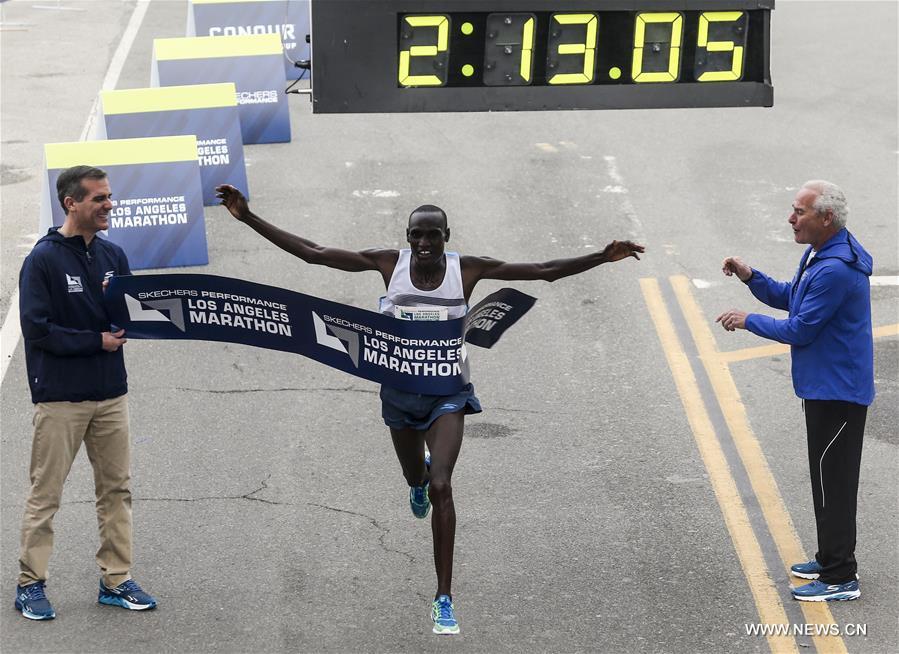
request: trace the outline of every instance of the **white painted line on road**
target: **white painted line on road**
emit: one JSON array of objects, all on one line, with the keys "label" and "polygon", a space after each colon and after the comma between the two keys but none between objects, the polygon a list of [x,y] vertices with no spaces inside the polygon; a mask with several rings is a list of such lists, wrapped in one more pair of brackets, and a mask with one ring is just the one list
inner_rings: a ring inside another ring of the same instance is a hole
[{"label": "white painted line on road", "polygon": [[871,286],[895,286],[899,285],[899,276],[870,276],[870,282]]},{"label": "white painted line on road", "polygon": [[[895,286],[899,285],[899,276],[870,276],[870,286]],[[721,284],[720,282],[710,281],[695,278],[691,280],[694,286],[699,289],[704,289]]]},{"label": "white painted line on road", "polygon": [[645,242],[644,228],[630,199],[628,190],[623,178],[618,169],[616,156],[606,155],[603,158],[606,163],[607,171],[609,175],[615,183],[614,191],[609,187],[605,187],[611,192],[622,194],[621,206],[631,225],[630,237],[641,243]]},{"label": "white painted line on road", "polygon": [[387,190],[376,189],[372,190],[354,190],[351,194],[355,197],[369,197],[386,198],[399,197],[400,193],[394,190]]},{"label": "white painted line on road", "polygon": [[[138,0],[128,24],[125,29],[119,44],[111,60],[100,90],[114,90],[123,67],[145,15],[151,0]],[[0,331],[0,384],[4,380],[8,367],[21,335],[19,313],[19,294],[16,288],[11,297],[8,311]],[[94,101],[79,140],[83,141],[91,131],[99,108],[99,94]],[[33,242],[27,250],[33,249]]]}]

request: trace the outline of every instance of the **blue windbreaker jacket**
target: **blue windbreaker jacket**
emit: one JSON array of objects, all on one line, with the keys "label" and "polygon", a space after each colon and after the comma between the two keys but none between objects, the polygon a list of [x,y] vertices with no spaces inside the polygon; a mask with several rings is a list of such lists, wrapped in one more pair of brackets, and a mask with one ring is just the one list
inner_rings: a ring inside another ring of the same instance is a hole
[{"label": "blue windbreaker jacket", "polygon": [[869,277],[872,272],[872,257],[845,228],[826,242],[812,260],[808,261],[812,248],[805,251],[796,274],[790,283],[776,281],[754,269],[748,285],[754,296],[769,306],[789,311],[788,318],[779,320],[766,315],[750,314],[746,320],[746,328],[757,335],[791,345],[792,377],[795,392],[800,398],[818,400],[841,400],[869,406],[874,399],[873,348]]},{"label": "blue windbreaker jacket", "polygon": [[87,248],[81,236],[66,238],[54,227],[35,246],[24,262],[19,276],[20,318],[26,354],[26,365],[33,402],[103,400],[115,398],[127,392],[127,379],[122,348],[115,352],[103,351],[101,333],[111,329],[103,301],[102,281],[113,275],[128,275],[130,270],[126,255],[120,247],[96,236]]}]

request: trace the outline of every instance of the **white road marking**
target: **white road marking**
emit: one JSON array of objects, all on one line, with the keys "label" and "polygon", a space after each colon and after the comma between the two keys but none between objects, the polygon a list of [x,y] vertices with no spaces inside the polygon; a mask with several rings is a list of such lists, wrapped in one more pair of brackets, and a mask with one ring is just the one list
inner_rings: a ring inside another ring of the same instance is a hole
[{"label": "white road marking", "polygon": [[558,149],[554,146],[548,143],[541,142],[534,145],[543,151],[553,153],[558,152]]},{"label": "white road marking", "polygon": [[870,276],[870,282],[871,286],[895,286],[899,285],[899,276]]},{"label": "white road marking", "polygon": [[[870,276],[870,286],[899,286],[899,276]],[[703,289],[718,285],[722,282],[708,281],[700,279],[692,279],[692,283],[696,288]]]},{"label": "white road marking", "polygon": [[[133,12],[107,70],[100,90],[114,90],[126,60],[149,5],[150,0],[138,0]],[[19,294],[17,288],[11,296],[9,307],[0,332],[0,384],[3,381],[13,354],[21,337],[19,313]],[[99,106],[99,94],[98,92],[79,139],[84,142],[93,129]]]},{"label": "white road marking", "polygon": [[639,242],[645,242],[644,228],[630,199],[627,187],[617,167],[617,161],[615,157],[610,155],[605,155],[603,158],[606,163],[607,171],[615,185],[614,187],[605,187],[609,189],[614,188],[617,190],[611,191],[622,194],[621,207],[631,224],[631,228],[629,235],[635,240]]},{"label": "white road marking", "polygon": [[351,194],[355,197],[371,197],[386,198],[399,197],[400,193],[398,191],[375,189],[373,190],[354,190]]}]

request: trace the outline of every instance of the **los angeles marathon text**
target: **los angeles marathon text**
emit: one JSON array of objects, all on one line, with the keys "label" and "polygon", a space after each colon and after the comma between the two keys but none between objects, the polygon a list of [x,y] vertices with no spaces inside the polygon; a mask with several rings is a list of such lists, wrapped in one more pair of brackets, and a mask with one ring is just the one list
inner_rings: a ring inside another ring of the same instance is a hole
[{"label": "los angeles marathon text", "polygon": [[187,297],[188,318],[191,323],[241,328],[291,337],[292,333],[289,314],[285,304],[257,298],[210,291],[198,291],[194,289],[166,289],[156,291],[139,293],[138,298],[144,300],[177,297]]},{"label": "los angeles marathon text", "polygon": [[230,164],[230,155],[226,137],[219,139],[213,139],[201,140],[197,142],[198,161],[200,166],[225,165]]},{"label": "los angeles marathon text", "polygon": [[340,318],[324,315],[324,321],[354,330],[362,334],[363,350],[363,360],[377,366],[404,374],[428,377],[449,377],[463,374],[461,364],[466,355],[462,336],[450,339],[409,339]]},{"label": "los angeles marathon text", "polygon": [[182,194],[178,196],[142,198],[127,198],[113,201],[113,208],[110,214],[111,228],[147,227],[146,226],[187,224],[188,216],[185,198]]}]

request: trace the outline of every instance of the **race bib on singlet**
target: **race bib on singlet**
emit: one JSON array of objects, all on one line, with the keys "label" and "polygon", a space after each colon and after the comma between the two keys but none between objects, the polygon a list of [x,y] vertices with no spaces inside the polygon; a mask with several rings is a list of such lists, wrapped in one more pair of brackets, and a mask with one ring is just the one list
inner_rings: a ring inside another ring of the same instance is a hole
[{"label": "race bib on singlet", "polygon": [[448,319],[448,309],[437,307],[412,307],[394,306],[394,317],[400,319],[418,321],[444,321]]}]

